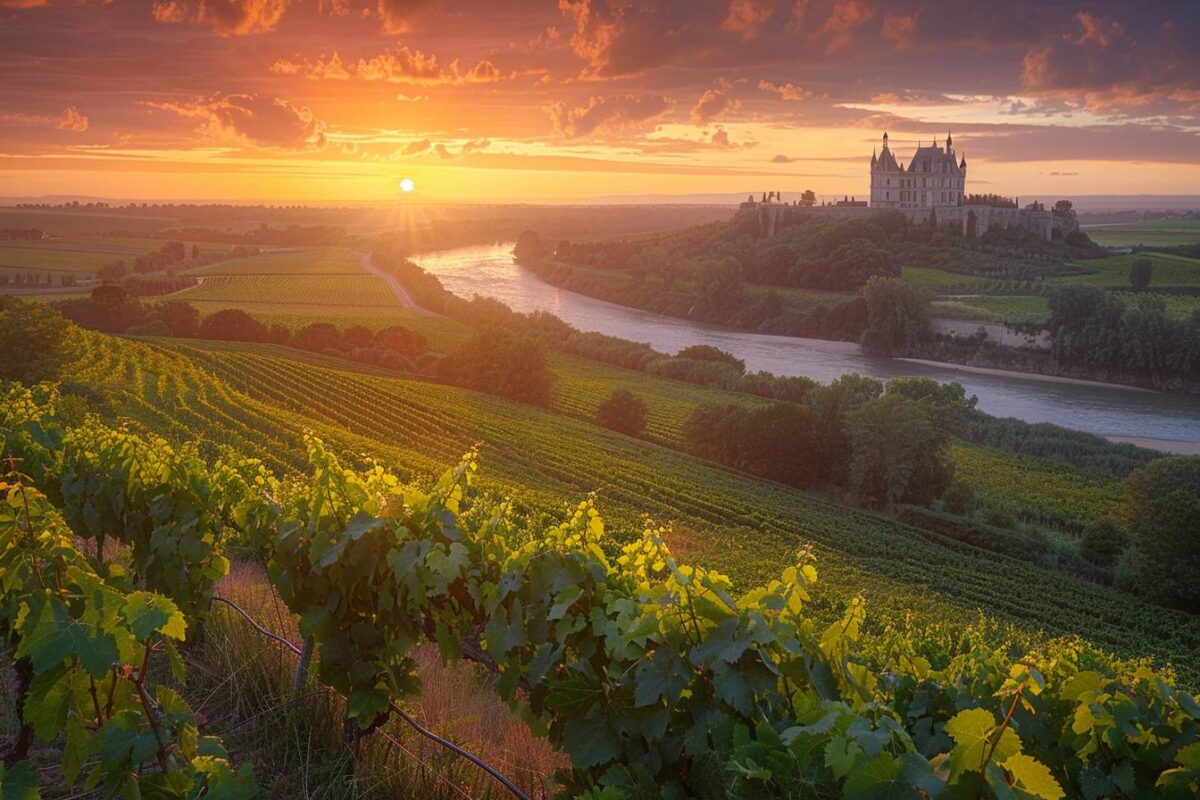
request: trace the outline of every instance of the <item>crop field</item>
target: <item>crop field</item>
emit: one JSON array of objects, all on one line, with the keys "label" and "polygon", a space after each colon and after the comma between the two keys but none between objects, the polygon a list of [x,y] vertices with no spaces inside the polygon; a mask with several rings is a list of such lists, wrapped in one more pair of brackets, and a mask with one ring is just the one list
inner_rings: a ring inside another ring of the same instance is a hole
[{"label": "crop field", "polygon": [[[0,242],[0,268],[12,271],[45,271],[69,273],[92,273],[105,264],[120,260],[130,262],[138,256],[157,250],[165,244],[165,240],[140,238],[74,235],[41,242]],[[216,245],[209,243],[199,243],[199,249],[205,253],[228,251],[228,245]],[[194,243],[189,242],[186,245],[189,254]]]},{"label": "crop field", "polygon": [[[633,532],[644,514],[675,523],[677,534],[710,565],[728,572],[742,585],[774,574],[803,544],[812,544],[830,584],[869,598],[875,618],[898,620],[915,607],[937,619],[969,620],[978,609],[1030,631],[1076,633],[1125,655],[1153,654],[1193,671],[1200,648],[1200,622],[1071,577],[1001,557],[868,512],[848,508],[799,491],[732,472],[655,445],[605,431],[589,423],[472,392],[426,382],[370,375],[307,364],[300,370],[292,360],[190,344],[156,347],[89,335],[91,352],[82,362],[80,379],[119,391],[131,417],[182,436],[199,436],[266,454],[287,465],[298,459],[298,431],[310,428],[345,451],[372,454],[412,475],[429,475],[478,442],[490,488],[515,495],[519,506],[536,513],[560,513],[564,500],[594,491],[615,532]],[[832,608],[849,598],[839,595],[822,598]]]},{"label": "crop field", "polygon": [[[971,297],[961,297],[950,300],[934,301],[933,308],[938,315],[963,319],[977,319],[981,321],[1019,323],[1036,323],[1046,321],[1050,315],[1047,297],[1039,295],[980,295]],[[1164,294],[1154,295],[1163,299],[1169,316],[1179,319],[1187,318],[1200,308],[1200,295]],[[1133,297],[1132,293],[1117,293],[1127,300]]]},{"label": "crop field", "polygon": [[141,215],[115,213],[101,209],[60,210],[56,209],[10,209],[0,210],[0,228],[39,228],[53,235],[60,236],[118,230],[140,233],[156,231],[172,226],[176,220],[169,216]]},{"label": "crop field", "polygon": [[1132,246],[1137,244],[1167,246],[1200,242],[1200,220],[1159,220],[1101,225],[1083,226],[1083,229],[1093,241],[1105,246],[1120,247]]},{"label": "crop field", "polygon": [[1095,272],[1049,279],[1050,283],[1084,284],[1106,287],[1130,287],[1129,274],[1132,263],[1138,259],[1147,258],[1152,264],[1151,287],[1200,287],[1200,260],[1173,255],[1156,253],[1139,253],[1113,256],[1109,258],[1079,262],[1077,265]]},{"label": "crop field", "polygon": [[1122,502],[1122,482],[1115,478],[1087,473],[1035,458],[956,442],[950,447],[950,461],[953,465],[955,478],[965,481],[982,497],[1005,504],[1024,516],[1052,524],[1067,522],[1090,523],[1118,515]]},{"label": "crop field", "polygon": [[384,280],[362,273],[354,275],[237,276],[219,275],[206,277],[201,284],[177,295],[178,299],[189,301],[204,301],[231,304],[260,303],[298,305],[369,307],[400,306],[398,301]]},{"label": "crop field", "polygon": [[363,275],[361,263],[362,254],[340,248],[283,250],[210,264],[189,270],[190,274],[242,276],[263,275]]}]

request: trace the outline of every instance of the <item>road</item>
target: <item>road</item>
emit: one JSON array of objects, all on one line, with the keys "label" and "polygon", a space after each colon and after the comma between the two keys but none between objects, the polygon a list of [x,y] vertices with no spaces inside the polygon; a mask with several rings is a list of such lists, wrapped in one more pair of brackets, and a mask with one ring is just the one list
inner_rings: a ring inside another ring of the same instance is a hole
[{"label": "road", "polygon": [[429,316],[441,316],[418,305],[407,292],[398,279],[375,264],[372,259],[370,253],[364,253],[361,259],[361,264],[363,268],[375,276],[384,280],[391,288],[394,294],[404,307],[417,313]]}]

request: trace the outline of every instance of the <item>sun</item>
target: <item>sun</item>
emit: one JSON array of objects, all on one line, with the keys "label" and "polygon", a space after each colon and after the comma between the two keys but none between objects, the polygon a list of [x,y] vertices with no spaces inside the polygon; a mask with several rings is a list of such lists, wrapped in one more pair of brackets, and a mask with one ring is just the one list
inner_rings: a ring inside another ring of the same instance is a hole
[{"label": "sun", "polygon": [[410,193],[415,189],[415,184],[411,178],[405,177],[400,180],[399,185],[400,191],[404,193]]}]

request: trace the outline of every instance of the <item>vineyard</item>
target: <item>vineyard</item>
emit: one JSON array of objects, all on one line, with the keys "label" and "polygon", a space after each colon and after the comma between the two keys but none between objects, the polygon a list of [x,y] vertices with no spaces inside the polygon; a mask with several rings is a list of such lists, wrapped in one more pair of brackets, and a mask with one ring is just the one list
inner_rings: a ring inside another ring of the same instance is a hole
[{"label": "vineyard", "polygon": [[1026,632],[1078,635],[1125,656],[1152,656],[1191,677],[1199,672],[1200,626],[1193,617],[1152,606],[1106,588],[981,550],[890,519],[716,467],[656,445],[607,432],[589,424],[476,393],[428,383],[338,370],[225,348],[209,351],[193,344],[159,348],[86,334],[87,352],[72,379],[117,395],[114,405],[146,427],[179,440],[203,438],[293,469],[303,463],[302,431],[310,429],[341,450],[372,455],[403,466],[405,478],[429,478],[438,467],[478,443],[489,468],[485,489],[512,496],[528,512],[553,516],[562,510],[564,499],[596,491],[618,536],[636,530],[644,513],[676,523],[677,535],[741,586],[753,585],[778,571],[801,546],[811,543],[832,583],[814,598],[816,608],[833,614],[854,594],[868,597],[879,618],[899,621],[918,608],[923,619],[971,621],[979,609]]},{"label": "vineyard", "polygon": [[282,303],[299,305],[376,306],[386,307],[396,305],[397,301],[389,287],[381,279],[365,275],[290,275],[284,278],[259,275],[218,275],[206,277],[200,285],[177,295],[181,300],[216,302],[226,306],[244,303]]},{"label": "vineyard", "polygon": [[289,250],[265,253],[207,265],[190,270],[190,274],[243,276],[264,275],[345,275],[362,276],[361,254],[341,248],[315,250]]},{"label": "vineyard", "polygon": [[[569,795],[595,798],[800,796],[1058,798],[1122,793],[1184,798],[1200,790],[1200,707],[1193,696],[1142,666],[1100,661],[1069,642],[991,647],[972,628],[956,633],[910,625],[866,635],[867,603],[851,594],[829,622],[811,616],[818,569],[806,553],[784,559],[764,585],[742,593],[723,574],[677,562],[667,543],[669,530],[647,523],[623,541],[612,541],[593,499],[583,501],[550,524],[528,531],[508,503],[479,494],[473,486],[479,454],[472,452],[428,491],[375,464],[348,470],[319,439],[305,435],[303,479],[295,480],[232,454],[206,460],[198,449],[107,428],[94,421],[64,426],[53,390],[12,387],[4,402],[5,448],[27,472],[8,475],[0,534],[4,539],[3,619],[30,676],[20,698],[29,736],[52,742],[66,731],[61,781],[135,796],[241,798],[255,794],[253,771],[231,763],[218,740],[203,735],[183,694],[181,647],[212,601],[215,582],[229,570],[226,548],[235,541],[261,554],[273,583],[299,623],[315,676],[302,655],[294,686],[318,680],[344,695],[348,728],[366,737],[419,687],[412,651],[422,641],[434,642],[443,660],[470,658],[496,672],[495,690],[572,762],[556,779]],[[34,797],[40,778],[18,753],[0,778],[6,795]],[[172,663],[169,679],[147,671],[156,652]],[[76,550],[71,535],[95,543],[95,558]],[[101,556],[110,537],[124,548],[107,561]]]}]

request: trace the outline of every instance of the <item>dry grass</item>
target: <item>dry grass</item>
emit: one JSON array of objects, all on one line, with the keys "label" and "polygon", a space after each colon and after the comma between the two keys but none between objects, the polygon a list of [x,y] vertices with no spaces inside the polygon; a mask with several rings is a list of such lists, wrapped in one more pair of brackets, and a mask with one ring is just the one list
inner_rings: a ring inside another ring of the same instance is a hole
[{"label": "dry grass", "polygon": [[[215,606],[202,638],[189,656],[189,697],[211,732],[223,735],[235,759],[252,759],[266,796],[296,798],[467,798],[508,796],[502,786],[467,761],[419,735],[401,720],[394,719],[353,748],[343,739],[343,700],[311,678],[298,706],[290,708],[287,700],[296,656],[258,632],[227,607]],[[404,708],[425,727],[455,742],[495,767],[532,797],[548,797],[550,774],[567,760],[536,736],[495,696],[486,673],[468,662],[443,665],[432,648],[417,652],[423,693],[402,703]],[[218,593],[241,606],[264,627],[299,644],[296,621],[276,595],[259,567],[238,564],[219,587]]]}]

